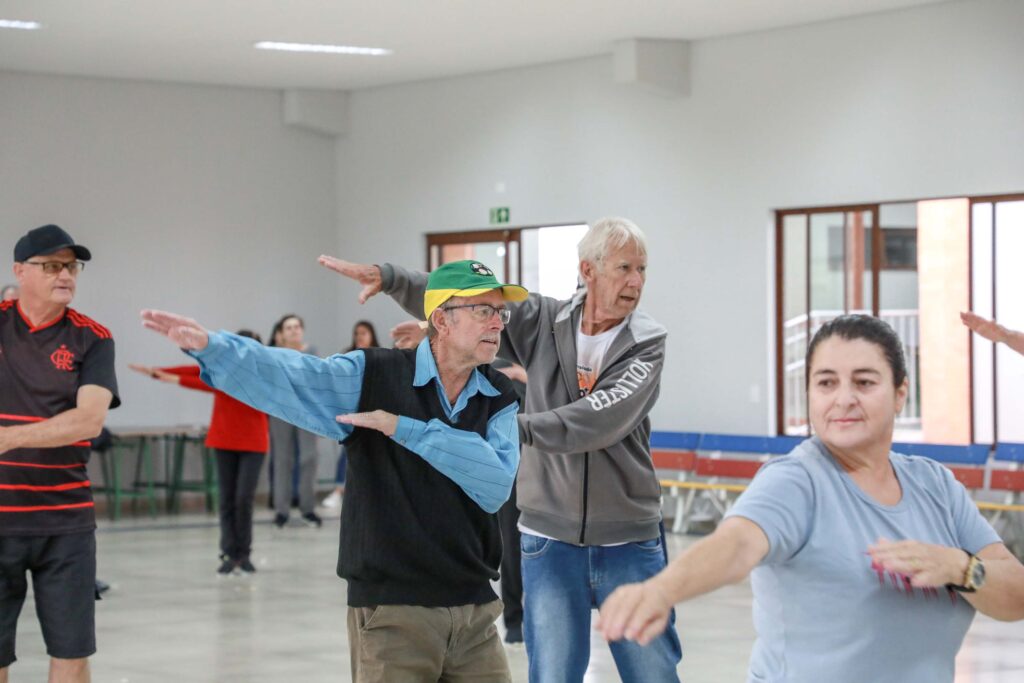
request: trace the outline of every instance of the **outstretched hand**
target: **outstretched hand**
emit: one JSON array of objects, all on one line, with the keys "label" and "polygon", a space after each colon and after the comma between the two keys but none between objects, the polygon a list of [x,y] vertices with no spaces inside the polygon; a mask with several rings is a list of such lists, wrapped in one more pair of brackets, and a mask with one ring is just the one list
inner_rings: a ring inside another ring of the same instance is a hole
[{"label": "outstretched hand", "polygon": [[390,335],[394,341],[395,348],[404,349],[415,348],[422,340],[426,335],[426,324],[419,321],[412,320],[398,324],[390,330]]},{"label": "outstretched hand", "polygon": [[379,267],[375,265],[357,264],[326,255],[320,255],[317,262],[323,266],[355,281],[362,285],[358,298],[361,304],[365,303],[368,299],[381,291],[381,273]]},{"label": "outstretched hand", "polygon": [[134,371],[144,374],[154,379],[169,383],[180,384],[180,376],[167,372],[159,368],[130,363],[128,367]]},{"label": "outstretched hand", "polygon": [[141,312],[143,326],[167,337],[182,349],[200,351],[206,348],[209,341],[209,335],[206,329],[193,320],[177,314],[158,310],[146,309]]},{"label": "outstretched hand", "polygon": [[997,343],[1006,341],[1008,336],[1008,330],[994,320],[990,320],[971,312],[961,312],[960,315],[963,324],[986,339]]},{"label": "outstretched hand", "polygon": [[393,436],[397,428],[398,416],[382,410],[375,410],[370,412],[343,414],[336,417],[337,422],[365,428],[372,429],[382,432],[386,436]]}]

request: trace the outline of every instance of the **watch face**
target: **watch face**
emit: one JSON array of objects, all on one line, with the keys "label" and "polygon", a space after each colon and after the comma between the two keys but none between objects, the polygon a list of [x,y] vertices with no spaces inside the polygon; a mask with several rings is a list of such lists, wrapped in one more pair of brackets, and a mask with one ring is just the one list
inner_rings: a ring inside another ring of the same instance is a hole
[{"label": "watch face", "polygon": [[985,570],[984,566],[980,560],[977,560],[973,565],[970,578],[972,586],[979,589],[984,583],[985,579]]}]

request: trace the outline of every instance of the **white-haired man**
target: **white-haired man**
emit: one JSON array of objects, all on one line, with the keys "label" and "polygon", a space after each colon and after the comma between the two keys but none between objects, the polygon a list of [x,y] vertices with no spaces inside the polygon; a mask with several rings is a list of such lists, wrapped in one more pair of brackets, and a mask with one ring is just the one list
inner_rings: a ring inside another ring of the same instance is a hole
[{"label": "white-haired man", "polygon": [[[561,301],[533,294],[523,303],[510,305],[518,325],[504,330],[499,355],[527,369],[526,413],[518,416],[523,451],[517,480],[522,538],[524,602],[524,628],[531,682],[581,682],[588,664],[591,613],[617,586],[654,575],[667,564],[660,505],[661,491],[649,452],[650,411],[658,397],[667,331],[637,307],[646,280],[647,250],[644,234],[629,220],[613,218],[596,222],[579,243],[579,273],[584,285],[571,300]],[[381,290],[391,296],[411,314],[418,315],[427,276],[388,264],[373,266],[355,264],[324,256],[320,264],[362,283],[361,302]],[[682,650],[674,627],[645,648],[630,642],[610,645],[621,679],[628,683],[674,681]]]}]

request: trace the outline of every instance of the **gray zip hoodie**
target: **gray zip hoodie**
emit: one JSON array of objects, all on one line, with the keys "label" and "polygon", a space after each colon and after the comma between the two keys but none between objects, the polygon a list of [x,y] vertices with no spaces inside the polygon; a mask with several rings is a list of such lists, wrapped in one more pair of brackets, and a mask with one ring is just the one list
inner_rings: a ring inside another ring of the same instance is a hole
[{"label": "gray zip hoodie", "polygon": [[[661,489],[651,460],[649,413],[659,395],[667,330],[642,311],[634,311],[607,351],[598,381],[589,395],[580,399],[576,369],[576,342],[586,291],[581,289],[570,301],[560,301],[532,293],[525,302],[508,304],[513,316],[502,334],[499,356],[523,366],[528,374],[525,412],[518,415],[522,455],[516,484],[521,525],[569,544],[600,545],[647,540],[658,537],[661,518]],[[384,263],[381,267],[382,290],[396,300],[408,313],[422,320],[427,275]]]}]

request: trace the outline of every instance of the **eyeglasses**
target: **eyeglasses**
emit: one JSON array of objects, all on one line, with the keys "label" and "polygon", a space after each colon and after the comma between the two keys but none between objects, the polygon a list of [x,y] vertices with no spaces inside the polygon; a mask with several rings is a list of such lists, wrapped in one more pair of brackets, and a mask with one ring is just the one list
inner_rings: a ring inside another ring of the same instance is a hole
[{"label": "eyeglasses", "polygon": [[67,269],[70,275],[77,276],[79,272],[83,271],[86,264],[81,261],[64,262],[56,261],[37,262],[29,261],[24,261],[24,264],[40,266],[45,274],[51,276],[58,275],[62,269]]},{"label": "eyeglasses", "polygon": [[503,325],[507,325],[511,317],[511,310],[505,307],[498,308],[489,304],[465,304],[467,305],[446,306],[441,309],[448,311],[456,309],[469,309],[473,319],[479,322],[486,322],[490,320],[492,316],[497,315]]}]

